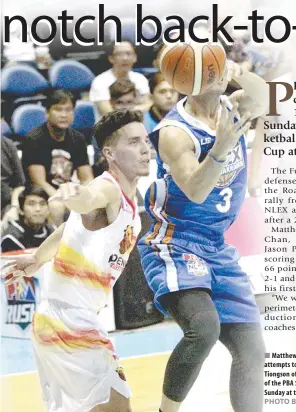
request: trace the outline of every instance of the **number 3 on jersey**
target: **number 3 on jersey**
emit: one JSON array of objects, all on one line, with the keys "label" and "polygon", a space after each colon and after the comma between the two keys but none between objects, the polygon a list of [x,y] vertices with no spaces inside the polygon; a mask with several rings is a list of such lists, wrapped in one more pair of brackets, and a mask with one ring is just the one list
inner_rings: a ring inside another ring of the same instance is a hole
[{"label": "number 3 on jersey", "polygon": [[218,203],[216,206],[217,210],[222,213],[225,213],[229,211],[231,203],[230,201],[232,197],[233,192],[232,191],[230,188],[224,188],[219,194],[223,199],[222,198],[223,203]]}]

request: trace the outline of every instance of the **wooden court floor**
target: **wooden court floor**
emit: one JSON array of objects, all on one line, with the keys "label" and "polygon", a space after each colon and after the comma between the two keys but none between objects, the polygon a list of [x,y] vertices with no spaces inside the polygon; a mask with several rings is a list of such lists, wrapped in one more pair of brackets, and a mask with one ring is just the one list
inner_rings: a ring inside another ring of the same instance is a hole
[{"label": "wooden court floor", "polygon": [[[134,412],[150,412],[158,410],[161,396],[162,383],[164,372],[169,354],[162,354],[160,355],[122,360],[121,363],[125,370],[128,380],[133,392],[132,405]],[[1,380],[1,412],[45,412],[42,400],[38,377],[36,371],[31,373],[17,374],[4,377]]]},{"label": "wooden court floor", "polygon": [[[210,355],[204,364],[199,377],[181,407],[179,412],[233,412],[229,400],[228,386],[231,361],[230,355],[219,342],[213,349]],[[132,406],[133,412],[157,412],[160,404],[162,385],[165,368],[170,352],[152,353],[122,359],[121,363],[124,368],[133,393],[132,398]],[[41,399],[41,394],[37,372],[17,373],[1,377],[1,393],[0,412],[46,412]],[[267,352],[290,353],[295,353],[296,343],[296,334],[274,333],[265,335]],[[291,405],[265,405],[264,412],[295,412],[295,404]],[[160,340],[156,338],[159,342],[164,338],[163,334]]]}]

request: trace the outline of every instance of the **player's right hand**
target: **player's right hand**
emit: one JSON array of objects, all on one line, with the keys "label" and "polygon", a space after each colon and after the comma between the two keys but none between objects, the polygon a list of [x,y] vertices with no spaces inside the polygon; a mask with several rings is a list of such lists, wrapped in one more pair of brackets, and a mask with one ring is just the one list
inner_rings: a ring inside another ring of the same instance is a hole
[{"label": "player's right hand", "polygon": [[5,279],[4,285],[8,285],[17,281],[21,277],[32,277],[34,274],[40,267],[37,263],[35,257],[35,253],[29,253],[31,254],[26,254],[14,256],[6,256],[2,258],[7,262],[1,267],[1,278]]},{"label": "player's right hand", "polygon": [[[247,111],[241,119],[239,116],[238,107],[238,103],[234,104],[231,111],[228,111],[226,104],[226,102],[222,102],[222,111],[219,123],[216,134],[216,138],[215,143],[211,151],[212,155],[219,161],[226,160],[228,154],[235,146],[241,135],[245,134],[249,129],[251,125],[251,113]],[[234,122],[235,117],[240,119],[235,123]]]},{"label": "player's right hand", "polygon": [[68,183],[61,184],[55,194],[49,198],[49,202],[55,201],[59,201],[63,202],[68,201],[68,200],[77,198],[80,194],[80,186],[79,184],[75,184],[71,182],[66,182]]}]

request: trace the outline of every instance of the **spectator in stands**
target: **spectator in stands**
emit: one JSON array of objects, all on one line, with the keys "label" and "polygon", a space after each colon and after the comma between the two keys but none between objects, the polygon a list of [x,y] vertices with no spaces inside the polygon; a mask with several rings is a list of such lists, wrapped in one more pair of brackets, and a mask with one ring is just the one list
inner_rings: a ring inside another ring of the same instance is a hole
[{"label": "spectator in stands", "polygon": [[36,66],[37,70],[47,79],[48,79],[48,72],[51,67],[54,63],[54,61],[51,56],[50,53],[48,46],[39,46],[35,48],[35,52]]},{"label": "spectator in stands", "polygon": [[38,187],[28,187],[19,195],[20,218],[19,220],[10,222],[8,227],[4,233],[1,242],[1,248],[2,252],[5,252],[37,247],[53,232],[54,228],[47,224],[47,220],[49,215],[48,196],[45,191]]},{"label": "spectator in stands", "polygon": [[1,139],[1,230],[5,230],[9,221],[19,219],[18,210],[19,206],[18,201],[19,194],[24,190],[25,178],[21,163],[18,156],[18,153],[13,141],[3,136]]},{"label": "spectator in stands", "polygon": [[[74,113],[74,100],[73,95],[69,92],[61,90],[57,90],[52,93],[48,100],[47,111],[48,118],[47,122],[31,131],[25,138],[23,144],[23,167],[25,172],[32,184],[41,187],[49,196],[53,196],[60,184],[71,180],[73,172],[76,171],[78,178],[82,184],[88,184],[93,178],[93,174],[89,162],[87,151],[87,146],[83,135],[77,131],[69,128],[73,121]],[[55,201],[50,203],[50,214],[53,222],[57,225],[63,223],[65,210],[63,203]]]},{"label": "spectator in stands", "polygon": [[144,124],[149,134],[153,130],[155,126],[159,123],[178,101],[179,96],[178,92],[173,89],[165,79],[162,73],[158,72],[152,76],[149,82],[150,91],[152,96],[153,104],[149,110],[144,115]]},{"label": "spectator in stands", "polygon": [[36,66],[35,59],[35,51],[34,44],[31,39],[29,32],[30,30],[28,26],[27,31],[27,41],[22,43],[22,29],[20,24],[16,21],[12,21],[10,24],[10,41],[5,44],[3,48],[3,54],[4,60],[7,66],[19,63],[24,64],[28,64],[34,67]]},{"label": "spectator in stands", "polygon": [[123,41],[119,44],[113,45],[112,50],[112,55],[109,56],[109,60],[112,66],[112,68],[102,73],[95,78],[90,89],[90,100],[95,102],[98,111],[101,116],[113,110],[110,101],[110,93],[109,88],[116,80],[125,78],[134,83],[137,93],[137,109],[145,110],[151,105],[148,82],[144,75],[131,71],[135,63],[136,63],[137,57],[134,46],[128,41]]},{"label": "spectator in stands", "polygon": [[[118,79],[109,87],[110,97],[110,103],[112,110],[129,109],[133,109],[136,105],[136,89],[134,84],[128,79]],[[95,177],[96,176],[100,175],[106,170],[107,164],[98,147],[95,138],[92,139],[92,144],[94,148],[94,164],[93,169]]]},{"label": "spectator in stands", "polygon": [[136,99],[136,89],[134,84],[128,79],[118,79],[109,87],[110,97],[110,103],[113,110],[128,109],[133,109],[136,105],[137,100]]}]

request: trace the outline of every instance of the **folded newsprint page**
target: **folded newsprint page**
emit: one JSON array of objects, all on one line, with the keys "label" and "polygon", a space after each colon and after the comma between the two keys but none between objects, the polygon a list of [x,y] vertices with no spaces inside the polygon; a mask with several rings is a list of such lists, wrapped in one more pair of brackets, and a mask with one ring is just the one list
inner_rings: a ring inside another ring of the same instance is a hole
[{"label": "folded newsprint page", "polygon": [[185,0],[52,1],[45,3],[38,0],[3,0],[1,61],[1,412],[296,412],[296,51],[296,4],[294,0],[218,0],[214,2]]}]

